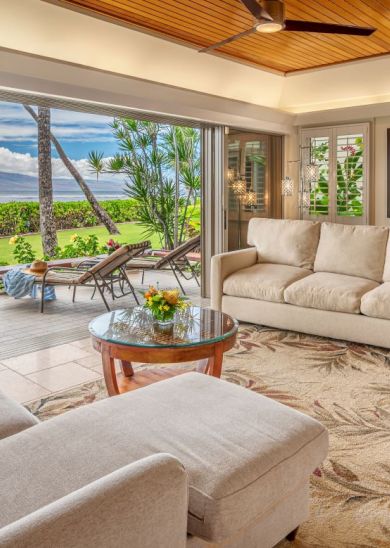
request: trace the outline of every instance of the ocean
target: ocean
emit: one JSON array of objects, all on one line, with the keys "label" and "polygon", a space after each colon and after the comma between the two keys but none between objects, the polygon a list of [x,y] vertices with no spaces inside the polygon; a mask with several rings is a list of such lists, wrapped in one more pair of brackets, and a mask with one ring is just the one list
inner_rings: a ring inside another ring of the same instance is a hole
[{"label": "ocean", "polygon": [[[0,192],[0,203],[5,203],[13,201],[17,202],[26,201],[39,201],[38,194],[37,192],[14,191],[6,192]],[[54,201],[66,202],[73,201],[81,201],[86,199],[84,194],[82,192],[72,191],[63,191],[59,192],[54,192]],[[93,191],[94,195],[99,201],[115,199],[126,199],[128,198],[123,191],[111,191],[108,189],[106,190]]]}]

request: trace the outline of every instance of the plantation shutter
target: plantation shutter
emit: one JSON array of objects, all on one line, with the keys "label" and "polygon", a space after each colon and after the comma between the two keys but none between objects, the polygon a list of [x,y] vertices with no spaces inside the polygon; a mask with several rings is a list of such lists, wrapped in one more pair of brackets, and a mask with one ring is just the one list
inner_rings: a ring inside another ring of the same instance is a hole
[{"label": "plantation shutter", "polygon": [[[301,169],[301,190],[310,192],[310,207],[302,207],[302,218],[348,224],[367,224],[369,207],[368,161],[369,157],[369,123],[346,126],[340,126],[329,128],[314,128],[302,130],[301,135],[302,156]],[[307,170],[306,166],[311,163],[317,165],[318,175],[314,181],[307,180]]]}]

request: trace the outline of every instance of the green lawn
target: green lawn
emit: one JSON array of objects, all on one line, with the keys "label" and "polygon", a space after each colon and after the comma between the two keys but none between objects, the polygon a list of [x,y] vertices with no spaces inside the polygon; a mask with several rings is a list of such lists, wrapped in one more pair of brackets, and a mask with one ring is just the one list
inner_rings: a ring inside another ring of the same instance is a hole
[{"label": "green lawn", "polygon": [[[119,235],[110,236],[107,230],[103,226],[84,228],[74,229],[59,231],[58,236],[59,246],[63,247],[66,244],[70,243],[70,236],[76,233],[81,236],[85,236],[91,234],[96,234],[99,238],[100,243],[104,244],[107,240],[111,238],[122,243],[134,243],[142,241],[146,239],[142,233],[144,228],[134,223],[117,224],[121,234]],[[9,237],[0,238],[0,263],[5,262],[9,264],[16,264],[12,254],[13,246],[9,244]],[[25,237],[31,244],[38,257],[42,254],[41,239],[40,234],[36,234]],[[156,235],[150,238],[153,248],[157,249],[161,247],[159,238]]]}]

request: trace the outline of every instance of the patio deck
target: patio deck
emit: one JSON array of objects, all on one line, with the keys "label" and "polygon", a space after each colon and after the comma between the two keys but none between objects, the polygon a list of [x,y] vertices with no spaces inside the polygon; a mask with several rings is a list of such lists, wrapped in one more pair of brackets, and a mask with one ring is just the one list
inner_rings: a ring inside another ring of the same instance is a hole
[{"label": "patio deck", "polygon": [[[76,302],[72,304],[72,292],[65,287],[56,287],[57,301],[46,303],[44,315],[39,312],[39,301],[28,297],[16,300],[5,295],[0,295],[0,389],[22,403],[90,381],[98,380],[102,375],[100,357],[91,347],[89,338],[88,325],[90,320],[106,311],[102,300],[97,296],[91,301],[92,288],[78,288]],[[159,283],[161,287],[176,287],[177,284],[172,272],[146,273],[145,282],[141,285],[141,274],[137,272],[130,272],[130,278],[136,290],[140,291],[147,288],[149,284]],[[194,280],[184,281],[183,285],[192,304],[201,304],[200,291]],[[134,297],[129,295],[110,303],[112,309],[124,308],[135,305]],[[207,305],[207,300],[201,303]]]}]

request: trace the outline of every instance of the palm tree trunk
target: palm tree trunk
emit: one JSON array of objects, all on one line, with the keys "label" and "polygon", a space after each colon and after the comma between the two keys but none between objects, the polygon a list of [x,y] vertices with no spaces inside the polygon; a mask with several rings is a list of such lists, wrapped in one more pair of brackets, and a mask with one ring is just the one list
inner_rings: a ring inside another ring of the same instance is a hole
[{"label": "palm tree trunk", "polygon": [[56,249],[58,245],[53,207],[52,167],[51,162],[50,120],[50,109],[39,106],[37,115],[38,133],[38,164],[39,186],[40,222],[40,227],[43,251],[46,256],[54,257]]},{"label": "palm tree trunk", "polygon": [[[57,151],[59,156],[66,167],[78,184],[91,206],[91,207],[99,221],[105,226],[110,234],[120,234],[118,229],[106,211],[101,206],[96,199],[93,193],[77,169],[67,156],[64,150],[56,138],[51,131],[49,131],[50,139]],[[38,117],[33,109],[28,104],[23,106],[36,122],[38,122]]]}]

